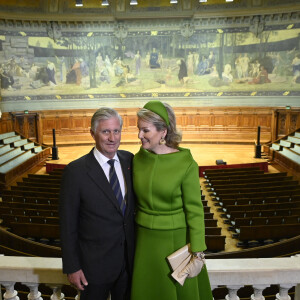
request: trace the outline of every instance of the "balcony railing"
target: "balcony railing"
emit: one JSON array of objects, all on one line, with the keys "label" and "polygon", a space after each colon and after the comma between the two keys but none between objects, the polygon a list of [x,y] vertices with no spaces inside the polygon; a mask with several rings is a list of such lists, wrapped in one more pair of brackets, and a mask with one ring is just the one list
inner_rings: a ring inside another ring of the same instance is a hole
[{"label": "balcony railing", "polygon": [[[263,300],[263,290],[272,285],[279,285],[279,292],[276,296],[276,300],[287,300],[291,299],[288,293],[289,289],[296,286],[295,300],[300,300],[300,255],[284,258],[261,258],[239,259],[207,259],[207,266],[211,283],[212,289],[222,286],[226,286],[228,290],[225,300],[238,300],[237,291],[246,285],[251,285],[254,290],[250,300]],[[6,289],[2,296],[0,291],[0,299],[18,300],[18,291],[15,290],[15,283],[22,283],[28,287],[28,299],[35,300],[41,300],[41,294],[38,289],[39,284],[43,283],[52,288],[53,293],[51,297],[52,300],[63,300],[64,296],[61,291],[62,285],[68,284],[66,276],[62,274],[62,264],[60,258],[20,257],[4,256],[0,256],[0,284]],[[77,300],[80,297],[76,296]]]}]

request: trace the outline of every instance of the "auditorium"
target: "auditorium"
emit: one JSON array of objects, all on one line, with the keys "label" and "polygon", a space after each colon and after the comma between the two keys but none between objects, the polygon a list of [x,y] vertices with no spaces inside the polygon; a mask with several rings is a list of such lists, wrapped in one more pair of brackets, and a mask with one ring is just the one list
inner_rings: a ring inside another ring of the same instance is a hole
[{"label": "auditorium", "polygon": [[[98,243],[99,253],[106,247],[101,239],[115,241],[113,225],[109,225],[109,230],[102,229],[118,212],[121,223],[123,255],[131,256],[127,238],[130,213],[135,232],[136,253],[152,246],[143,256],[162,252],[168,241],[150,244],[149,231],[158,231],[161,238],[168,230],[165,220],[172,220],[172,229],[202,227],[205,263],[207,271],[214,300],[300,300],[300,1],[296,0],[0,0],[0,296],[0,300],[87,299],[70,280],[67,264],[74,252],[87,251],[89,247],[79,241],[91,238],[93,230],[83,231],[99,211],[107,209],[107,217],[102,217],[94,232],[106,232],[88,243]],[[88,172],[78,163],[92,153],[96,168],[100,169],[107,184],[101,195],[107,194],[115,172],[118,188],[123,194],[123,203],[107,204],[107,199],[92,210],[85,201],[86,194],[94,192],[98,183],[85,180]],[[147,280],[156,264],[144,260],[137,274],[138,254],[134,259],[133,286],[145,282],[155,292],[155,283]],[[175,197],[178,193],[182,195],[181,208],[175,206],[169,211],[154,205],[154,197],[162,196],[164,187]],[[165,124],[165,131],[153,122],[156,134],[167,133],[157,139],[143,124],[153,125],[140,114],[146,110],[155,113]],[[120,254],[112,245],[98,264],[108,274],[115,269],[113,263]],[[183,300],[182,296],[165,296],[162,290],[153,296],[145,289],[142,299],[134,294],[138,287],[132,287],[132,300]],[[166,277],[178,292],[195,278],[187,278],[182,287],[175,281],[171,263],[164,254],[162,261],[168,270]],[[167,137],[173,124],[169,109],[174,111],[180,144],[170,148]],[[106,170],[100,162],[115,144],[102,146],[108,135],[118,140],[117,147],[105,165],[112,163]],[[182,169],[189,158],[196,167],[195,181],[202,190],[197,195],[190,175]],[[163,159],[177,156],[177,152],[190,154],[173,168]],[[68,253],[65,240],[71,241],[75,232],[67,227],[75,223],[77,245]],[[193,250],[195,243],[189,228],[189,249],[191,262],[200,250]],[[97,131],[101,124],[108,124],[111,119],[117,120],[120,127]],[[199,207],[203,208],[201,215],[203,226],[189,219]],[[99,108],[109,109],[110,116],[94,121]],[[125,168],[121,158],[123,154],[130,155],[131,164]],[[159,149],[174,149],[170,152],[158,153],[152,145],[156,138]],[[120,299],[110,289],[104,299]],[[137,166],[140,158],[151,161],[150,165]],[[187,205],[185,198],[196,198],[197,204]],[[182,183],[170,184],[183,173]],[[152,205],[142,207],[146,195]],[[155,181],[160,190],[151,194]],[[210,300],[201,296],[195,295],[193,300]],[[124,258],[127,273],[131,263]],[[160,171],[155,169],[158,164],[166,167]],[[124,175],[119,185],[118,172]],[[78,214],[72,219],[76,207]],[[147,178],[142,184],[141,176]]]}]

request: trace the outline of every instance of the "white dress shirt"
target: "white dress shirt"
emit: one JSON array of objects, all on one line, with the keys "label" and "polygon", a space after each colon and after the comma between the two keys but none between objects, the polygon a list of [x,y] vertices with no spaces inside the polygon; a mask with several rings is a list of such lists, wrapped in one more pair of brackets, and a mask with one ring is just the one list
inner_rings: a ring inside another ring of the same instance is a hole
[{"label": "white dress shirt", "polygon": [[[108,181],[109,181],[109,174],[110,166],[107,161],[111,160],[105,156],[95,147],[93,152],[96,159],[103,170],[106,176]],[[116,153],[115,156],[112,158],[115,160],[114,165],[117,176],[119,181],[122,194],[123,198],[124,198],[126,191],[125,181],[124,178],[121,166],[120,161]]]}]

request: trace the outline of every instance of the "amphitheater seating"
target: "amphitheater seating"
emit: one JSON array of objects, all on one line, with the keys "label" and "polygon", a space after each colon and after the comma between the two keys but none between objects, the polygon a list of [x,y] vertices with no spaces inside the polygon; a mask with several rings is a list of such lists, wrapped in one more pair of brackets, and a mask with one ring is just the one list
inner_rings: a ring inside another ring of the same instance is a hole
[{"label": "amphitheater seating", "polygon": [[23,137],[19,135],[15,132],[7,132],[9,133],[0,134],[0,189],[7,187],[20,175],[32,167],[36,164],[46,160],[50,154],[50,148],[42,146]]},{"label": "amphitheater seating", "polygon": [[[297,235],[296,231],[300,224],[300,219],[299,215],[300,209],[300,188],[299,183],[286,173],[262,174],[257,173],[256,168],[251,171],[247,170],[208,170],[205,175],[207,187],[213,198],[215,205],[219,207],[219,210],[224,218],[224,222],[230,225],[230,230],[234,231],[233,237],[237,237],[241,241],[247,244],[251,240],[277,240]],[[290,232],[284,235],[284,230],[276,230],[281,226]],[[254,235],[259,229],[259,234]],[[261,227],[266,228],[262,230]]]},{"label": "amphitheater seating", "polygon": [[[12,233],[25,237],[33,238],[38,240],[43,239],[47,239],[51,241],[59,238],[58,215],[58,196],[60,187],[60,183],[63,169],[52,170],[51,175],[33,174],[29,174],[9,189],[3,190],[2,197],[2,203],[0,203],[0,216],[2,216],[2,225],[10,229]],[[221,228],[217,227],[217,221],[211,212],[204,195],[202,195],[201,199],[204,209],[204,214],[206,230],[206,243],[208,248],[211,252],[224,250],[225,242],[225,236],[221,236]]]},{"label": "amphitheater seating", "polygon": [[275,141],[271,144],[270,149],[277,152],[281,155],[300,165],[300,129],[299,129],[294,132],[280,139]]}]

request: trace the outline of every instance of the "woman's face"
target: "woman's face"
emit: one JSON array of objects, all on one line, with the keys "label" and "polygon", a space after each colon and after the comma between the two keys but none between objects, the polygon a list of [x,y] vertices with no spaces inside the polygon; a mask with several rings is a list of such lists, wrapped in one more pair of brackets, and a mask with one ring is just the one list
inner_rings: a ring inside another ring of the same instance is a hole
[{"label": "woman's face", "polygon": [[139,119],[138,122],[138,127],[139,131],[138,138],[141,140],[143,148],[149,151],[155,152],[156,153],[158,148],[162,146],[159,143],[160,140],[166,136],[166,130],[158,131],[154,125],[152,123]]}]

